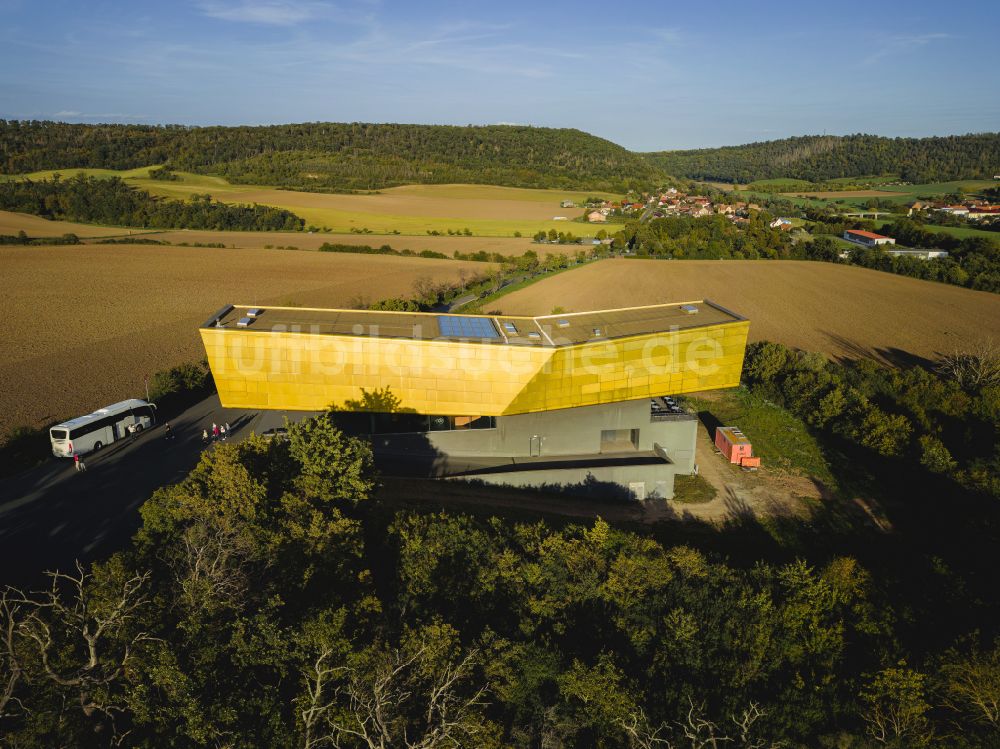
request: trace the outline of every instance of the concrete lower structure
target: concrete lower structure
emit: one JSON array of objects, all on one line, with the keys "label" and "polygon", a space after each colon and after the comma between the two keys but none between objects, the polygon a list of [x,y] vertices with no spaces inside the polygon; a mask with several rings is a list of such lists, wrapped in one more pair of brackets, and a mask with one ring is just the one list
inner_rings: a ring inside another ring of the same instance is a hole
[{"label": "concrete lower structure", "polygon": [[687,475],[693,473],[697,419],[693,414],[654,412],[649,398],[544,412],[497,417],[486,426],[430,431],[377,433],[378,425],[387,423],[382,414],[338,414],[336,418],[348,433],[369,436],[381,471],[394,475],[430,476],[503,485],[541,487],[575,494],[612,493],[643,498],[654,495],[672,498],[675,474]]}]

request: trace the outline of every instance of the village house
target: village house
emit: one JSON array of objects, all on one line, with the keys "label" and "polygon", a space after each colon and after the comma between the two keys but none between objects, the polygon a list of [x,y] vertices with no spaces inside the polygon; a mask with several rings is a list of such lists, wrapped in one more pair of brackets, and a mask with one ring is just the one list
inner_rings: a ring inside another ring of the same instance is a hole
[{"label": "village house", "polygon": [[591,223],[606,223],[607,221],[606,213],[602,212],[602,210],[594,210],[587,213],[587,221]]},{"label": "village house", "polygon": [[873,247],[886,244],[895,244],[895,239],[890,237],[862,230],[846,230],[843,235],[843,239],[868,247]]}]

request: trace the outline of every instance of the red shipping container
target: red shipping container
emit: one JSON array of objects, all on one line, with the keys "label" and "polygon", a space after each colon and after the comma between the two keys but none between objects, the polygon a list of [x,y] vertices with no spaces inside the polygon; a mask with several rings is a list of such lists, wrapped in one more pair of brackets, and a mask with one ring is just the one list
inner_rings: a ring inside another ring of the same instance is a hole
[{"label": "red shipping container", "polygon": [[752,445],[743,433],[736,427],[718,427],[715,436],[715,445],[732,464],[740,464],[743,458],[752,456]]}]

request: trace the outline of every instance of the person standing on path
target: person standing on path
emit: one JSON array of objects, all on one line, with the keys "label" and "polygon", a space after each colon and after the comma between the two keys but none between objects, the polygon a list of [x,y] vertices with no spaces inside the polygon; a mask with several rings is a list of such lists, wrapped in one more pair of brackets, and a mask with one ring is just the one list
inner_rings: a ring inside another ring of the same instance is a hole
[{"label": "person standing on path", "polygon": [[220,435],[220,430],[219,426],[215,423],[213,423],[212,428],[212,433],[213,439],[218,439]]},{"label": "person standing on path", "polygon": [[84,462],[81,458],[79,454],[74,454],[74,460],[75,468],[77,472],[86,472],[86,467]]},{"label": "person standing on path", "polygon": [[209,434],[207,429],[203,429],[202,438],[203,444],[207,444],[209,440]]}]

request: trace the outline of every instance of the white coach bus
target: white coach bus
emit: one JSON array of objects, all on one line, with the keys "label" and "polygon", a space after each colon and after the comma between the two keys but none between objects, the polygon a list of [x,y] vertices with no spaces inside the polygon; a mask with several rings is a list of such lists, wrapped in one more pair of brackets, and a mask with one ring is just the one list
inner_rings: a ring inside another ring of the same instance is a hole
[{"label": "white coach bus", "polygon": [[131,425],[136,425],[136,432],[148,428],[155,423],[155,406],[139,399],[130,399],[100,409],[90,414],[72,419],[50,428],[50,437],[53,454],[57,457],[69,457],[90,453],[127,436],[127,428]]}]

